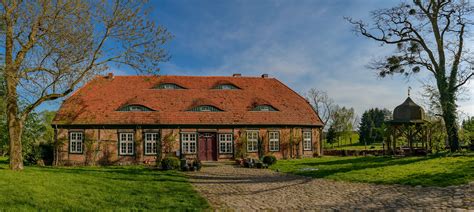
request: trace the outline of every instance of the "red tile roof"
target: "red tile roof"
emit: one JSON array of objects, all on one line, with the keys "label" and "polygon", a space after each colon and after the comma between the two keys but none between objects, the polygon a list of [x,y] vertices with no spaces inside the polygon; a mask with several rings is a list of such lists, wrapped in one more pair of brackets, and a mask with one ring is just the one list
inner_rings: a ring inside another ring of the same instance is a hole
[{"label": "red tile roof", "polygon": [[[98,76],[78,90],[65,100],[54,119],[53,124],[64,125],[122,125],[126,124],[139,125],[244,125],[286,125],[319,126],[323,125],[317,114],[305,99],[276,79],[272,78],[251,77],[189,76],[120,76],[110,77]],[[145,106],[156,111],[138,112],[116,111],[121,107],[132,104]],[[187,110],[200,105],[211,105],[224,111],[218,112],[193,112]],[[152,89],[161,83],[173,83],[186,88],[173,90],[167,89]],[[260,111],[250,111],[253,107],[265,104],[271,105],[279,111]],[[235,90],[227,90],[211,89],[220,83],[234,85],[241,89]]]}]

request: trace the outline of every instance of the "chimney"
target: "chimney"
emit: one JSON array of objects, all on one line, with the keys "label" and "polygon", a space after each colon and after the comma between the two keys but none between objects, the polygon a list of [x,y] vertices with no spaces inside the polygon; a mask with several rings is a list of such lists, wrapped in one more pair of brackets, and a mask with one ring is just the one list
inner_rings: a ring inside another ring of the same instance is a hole
[{"label": "chimney", "polygon": [[268,78],[268,74],[262,74],[261,77],[264,78]]},{"label": "chimney", "polygon": [[105,78],[108,79],[113,79],[114,77],[113,73],[110,72],[110,74],[109,72]]},{"label": "chimney", "polygon": [[241,77],[241,74],[239,73],[235,73],[234,72],[233,77]]}]

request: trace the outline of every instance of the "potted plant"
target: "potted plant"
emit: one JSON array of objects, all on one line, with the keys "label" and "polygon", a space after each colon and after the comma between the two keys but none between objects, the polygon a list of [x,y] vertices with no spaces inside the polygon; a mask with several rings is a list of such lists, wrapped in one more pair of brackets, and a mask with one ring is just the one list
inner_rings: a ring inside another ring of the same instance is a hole
[{"label": "potted plant", "polygon": [[193,164],[193,166],[192,164],[194,170],[199,171],[200,171],[201,167],[202,169],[202,164],[200,160],[197,158],[195,160],[194,158]]},{"label": "potted plant", "polygon": [[189,171],[189,167],[187,163],[187,160],[184,158],[180,160],[180,166],[182,171]]}]

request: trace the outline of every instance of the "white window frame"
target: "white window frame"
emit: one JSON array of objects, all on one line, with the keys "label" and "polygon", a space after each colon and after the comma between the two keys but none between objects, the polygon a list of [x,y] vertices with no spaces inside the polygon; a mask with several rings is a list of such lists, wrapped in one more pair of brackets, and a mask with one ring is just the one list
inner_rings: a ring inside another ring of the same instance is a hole
[{"label": "white window frame", "polygon": [[233,135],[229,133],[225,133],[227,134],[218,134],[219,142],[219,153],[224,154],[229,154],[233,153]]},{"label": "white window frame", "polygon": [[197,134],[195,133],[181,133],[181,150],[183,154],[195,154],[197,150]]},{"label": "white window frame", "polygon": [[134,155],[134,133],[130,132],[131,133],[119,133],[119,154],[122,155]]},{"label": "white window frame", "polygon": [[[144,151],[145,155],[156,155],[157,153],[157,144],[159,140],[159,138],[158,133],[145,133],[144,136]],[[148,148],[149,147],[151,148]]]},{"label": "white window frame", "polygon": [[279,133],[278,131],[270,131],[269,134],[269,151],[276,152],[280,150]]},{"label": "white window frame", "polygon": [[304,131],[303,134],[303,150],[306,151],[311,151],[312,149],[312,132],[310,131]]},{"label": "white window frame", "polygon": [[247,152],[257,152],[258,150],[258,131],[247,131],[246,135],[247,137]]},{"label": "white window frame", "polygon": [[69,135],[69,152],[72,153],[80,154],[83,153],[83,146],[84,136],[83,132],[70,132]]}]

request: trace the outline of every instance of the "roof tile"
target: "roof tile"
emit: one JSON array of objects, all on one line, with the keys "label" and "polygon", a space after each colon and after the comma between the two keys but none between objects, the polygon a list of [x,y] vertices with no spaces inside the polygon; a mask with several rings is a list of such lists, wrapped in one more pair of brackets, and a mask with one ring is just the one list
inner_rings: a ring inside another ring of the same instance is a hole
[{"label": "roof tile", "polygon": [[[171,125],[214,125],[218,124],[227,125],[237,124],[262,125],[290,125],[323,126],[321,120],[306,100],[281,82],[273,78],[247,77],[209,77],[187,76],[116,76],[112,78],[107,78],[103,76],[98,76],[64,101],[52,124],[65,125],[83,125],[92,124],[97,125],[120,124],[148,124]],[[116,111],[121,107],[130,104],[136,104],[145,106],[157,111],[141,112],[130,112]],[[189,109],[199,105],[212,105],[224,111],[221,112],[190,112]],[[266,112],[250,111],[255,105],[268,104],[278,109],[278,111]],[[177,84],[187,89],[152,89],[162,82]],[[232,84],[242,89],[232,90],[224,90],[212,89],[219,83]]]}]

